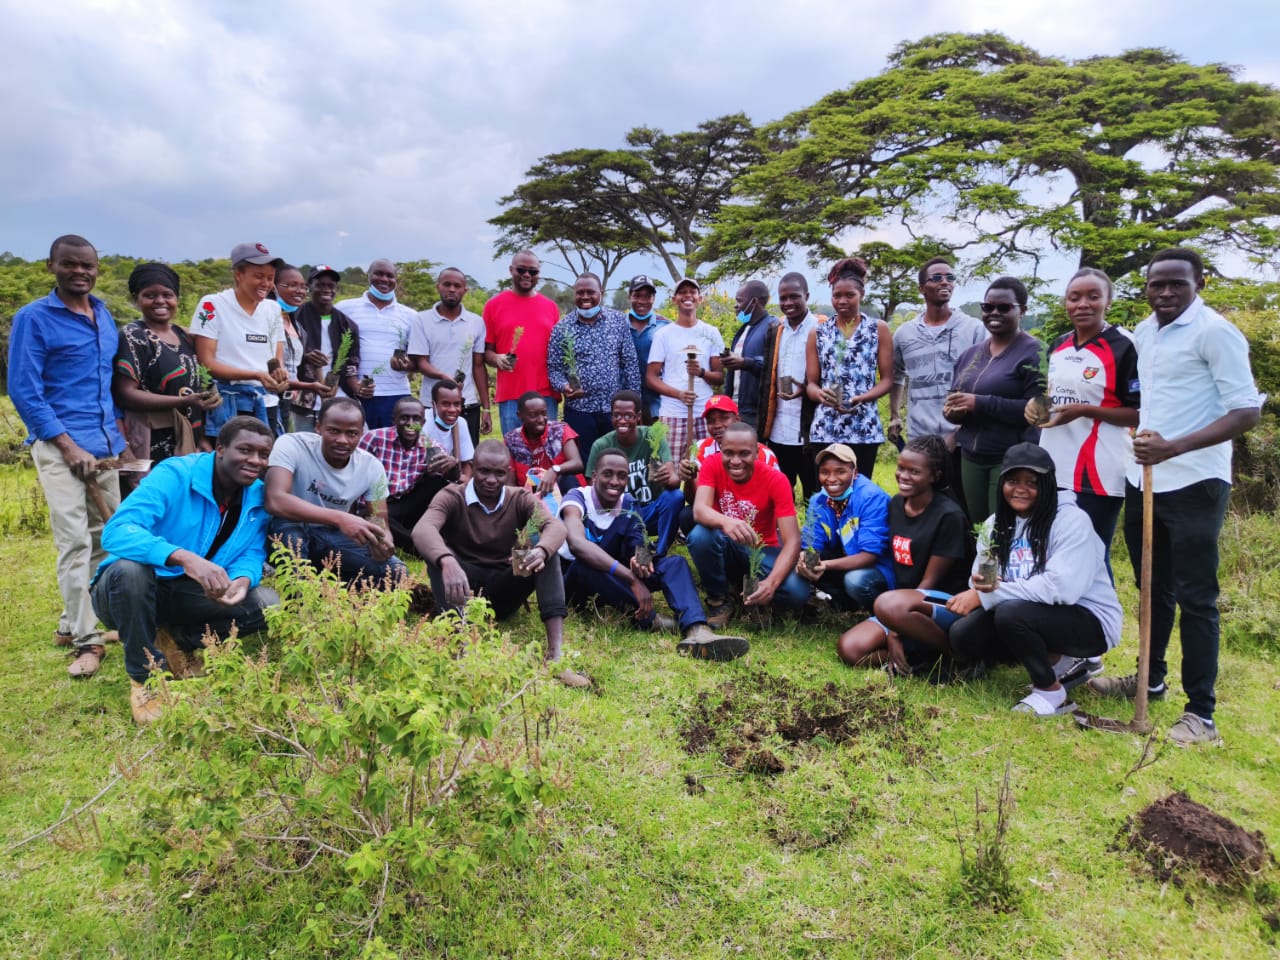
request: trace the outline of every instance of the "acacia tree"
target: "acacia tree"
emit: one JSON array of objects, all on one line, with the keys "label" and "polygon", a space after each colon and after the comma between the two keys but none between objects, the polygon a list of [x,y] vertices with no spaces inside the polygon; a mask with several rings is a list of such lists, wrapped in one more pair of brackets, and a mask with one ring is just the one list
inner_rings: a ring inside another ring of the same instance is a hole
[{"label": "acacia tree", "polygon": [[528,170],[525,182],[500,201],[505,211],[488,222],[503,230],[495,246],[500,254],[526,247],[556,251],[573,273],[583,272],[587,264],[598,264],[605,283],[626,255],[647,252],[662,260],[674,283],[683,275],[695,275],[704,261],[700,250],[706,225],[729,196],[736,178],[760,158],[752,124],[744,114],[734,114],[703,122],[693,131],[671,134],[649,127],[636,127],[627,134],[625,149],[611,150],[581,148],[548,155]]},{"label": "acacia tree", "polygon": [[742,203],[723,205],[703,255],[717,261],[716,273],[740,274],[781,264],[796,246],[816,261],[837,255],[851,231],[901,224],[917,240],[923,227],[945,234],[953,250],[973,249],[975,273],[986,273],[1011,260],[1036,263],[1047,247],[1078,252],[1080,265],[1098,266],[1117,278],[1143,265],[1155,249],[1177,243],[1239,251],[1260,263],[1275,259],[1280,208],[1280,92],[1269,85],[1239,81],[1233,68],[1218,64],[1193,65],[1167,50],[1145,49],[1075,61],[1050,59],[997,33],[936,35],[897,47],[883,73],[835,93],[761,131],[770,159],[744,175],[737,186]]}]

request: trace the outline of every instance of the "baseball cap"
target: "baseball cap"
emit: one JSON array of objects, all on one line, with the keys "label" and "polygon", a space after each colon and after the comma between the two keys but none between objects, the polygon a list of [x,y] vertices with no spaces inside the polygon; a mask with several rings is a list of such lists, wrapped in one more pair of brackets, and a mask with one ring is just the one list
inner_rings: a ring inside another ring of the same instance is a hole
[{"label": "baseball cap", "polygon": [[686,276],[681,278],[674,287],[674,291],[678,291],[683,286],[687,284],[693,286],[695,290],[700,291],[700,286],[697,281],[692,278]]},{"label": "baseball cap", "polygon": [[1001,477],[1014,470],[1021,469],[1026,469],[1043,476],[1055,469],[1055,464],[1050,454],[1037,444],[1023,442],[1010,447],[1006,452],[1002,461],[1000,473]]},{"label": "baseball cap", "polygon": [[843,462],[856,465],[857,459],[855,454],[851,447],[842,443],[833,443],[822,449],[815,457],[815,463],[820,464],[827,456],[832,456]]},{"label": "baseball cap", "polygon": [[705,406],[705,411],[710,411],[714,410],[728,412],[737,416],[740,411],[734,400],[729,396],[725,394],[715,394],[708,399]]},{"label": "baseball cap", "polygon": [[639,290],[647,288],[656,293],[656,286],[647,275],[637,275],[630,280],[629,293],[633,294]]},{"label": "baseball cap", "polygon": [[279,263],[279,259],[271,254],[266,246],[259,242],[243,242],[235,245],[231,250],[230,259],[233,267],[245,262],[256,265],[266,265]]},{"label": "baseball cap", "polygon": [[308,284],[321,276],[329,275],[336,281],[341,281],[341,274],[334,268],[326,264],[321,264],[313,267],[309,272],[307,279]]}]

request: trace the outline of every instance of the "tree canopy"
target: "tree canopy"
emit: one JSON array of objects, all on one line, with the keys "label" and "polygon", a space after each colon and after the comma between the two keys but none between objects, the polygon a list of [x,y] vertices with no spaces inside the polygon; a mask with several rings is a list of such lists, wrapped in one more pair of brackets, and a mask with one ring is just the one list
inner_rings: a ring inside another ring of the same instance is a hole
[{"label": "tree canopy", "polygon": [[943,237],[952,250],[973,250],[973,267],[981,274],[1018,260],[1037,264],[1049,249],[1077,251],[1080,264],[1100,267],[1116,278],[1140,267],[1157,248],[1187,242],[1211,250],[1232,250],[1263,264],[1276,258],[1280,209],[1280,92],[1269,85],[1239,81],[1235,69],[1221,64],[1193,65],[1169,51],[1148,48],[1072,61],[1046,57],[997,33],[936,35],[898,46],[883,71],[759,131],[766,160],[741,174],[736,189],[738,202],[723,205],[700,256],[716,263],[714,275],[743,275],[783,264],[794,248],[805,250],[814,263],[844,254],[849,239],[891,228],[928,245]]},{"label": "tree canopy", "polygon": [[735,178],[760,160],[754,128],[744,113],[703,121],[694,131],[671,134],[649,127],[635,127],[626,136],[626,148],[614,150],[582,148],[551,154],[540,159],[526,174],[526,181],[499,202],[506,210],[488,222],[503,230],[495,246],[499,253],[512,253],[523,248],[555,251],[574,275],[595,267],[608,287],[608,279],[625,257],[643,251],[663,261],[674,283],[683,275],[695,275],[704,261],[700,251],[706,225],[730,195]]}]

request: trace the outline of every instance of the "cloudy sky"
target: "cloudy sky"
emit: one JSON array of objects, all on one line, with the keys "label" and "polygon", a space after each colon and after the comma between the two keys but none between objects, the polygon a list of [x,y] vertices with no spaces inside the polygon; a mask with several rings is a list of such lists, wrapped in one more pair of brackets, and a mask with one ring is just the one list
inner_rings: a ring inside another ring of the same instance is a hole
[{"label": "cloudy sky", "polygon": [[1211,4],[1171,0],[1049,0],[877,3],[854,0],[602,0],[432,0],[426,3],[316,0],[271,3],[120,0],[0,0],[7,39],[0,65],[5,136],[0,145],[0,247],[36,259],[59,232],[83,233],[103,251],[175,260],[225,256],[238,240],[259,240],[290,261],[364,265],[375,256],[454,263],[489,284],[506,271],[492,255],[497,202],[540,155],[577,146],[617,146],[627,128],[644,124],[675,132],[718,115],[745,110],[756,122],[770,121],[879,70],[895,44],[934,32],[996,29],[1047,54],[1068,57],[1116,53],[1135,46],[1166,46],[1193,61],[1239,64],[1244,78],[1280,84],[1280,5],[1273,0],[1227,0]]}]

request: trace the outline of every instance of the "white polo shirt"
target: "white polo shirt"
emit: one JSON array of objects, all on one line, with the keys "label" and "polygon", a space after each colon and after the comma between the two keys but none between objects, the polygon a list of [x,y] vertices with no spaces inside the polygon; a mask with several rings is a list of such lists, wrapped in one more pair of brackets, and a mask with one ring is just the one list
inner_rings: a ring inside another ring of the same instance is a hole
[{"label": "white polo shirt", "polygon": [[[682,391],[688,390],[687,351],[697,351],[698,361],[704,370],[710,370],[712,356],[718,355],[724,350],[724,342],[719,330],[704,321],[698,321],[694,327],[683,327],[675,321],[661,328],[654,334],[649,355],[649,365],[660,363],[663,382]],[[707,401],[714,392],[702,377],[694,380],[695,403],[694,416],[702,416]],[[677,398],[662,396],[658,415],[666,417],[684,417],[688,410]]]},{"label": "white polo shirt", "polygon": [[[485,327],[482,317],[464,309],[456,319],[451,320],[439,314],[438,303],[431,308],[417,313],[410,326],[408,350],[411,355],[427,357],[436,368],[450,374],[459,369],[466,375],[463,390],[463,401],[466,406],[480,403],[473,375],[472,356],[484,353]],[[420,400],[429,410],[432,406],[431,391],[437,379],[424,376],[420,392]]]},{"label": "white polo shirt", "polygon": [[390,369],[390,360],[395,349],[408,349],[410,326],[418,312],[396,300],[381,308],[375,306],[366,294],[356,298],[342,301],[334,306],[355,322],[359,330],[360,352],[359,377],[370,376],[374,382],[375,396],[396,396],[410,394],[407,372]]},{"label": "white polo shirt", "polygon": [[[200,298],[191,322],[190,334],[216,340],[215,358],[220,362],[244,369],[267,371],[268,362],[275,357],[276,347],[285,338],[279,303],[269,299],[259,302],[251,315],[237,301],[233,288]],[[266,407],[276,407],[279,402],[279,395],[268,390],[265,395]],[[259,384],[256,380],[232,381],[238,383]]]},{"label": "white polo shirt", "polygon": [[[1234,410],[1261,407],[1264,399],[1257,390],[1250,366],[1247,340],[1236,327],[1197,297],[1182,315],[1161,328],[1153,314],[1141,322],[1134,331],[1141,396],[1139,431],[1155,431],[1167,440],[1176,440],[1200,429]],[[1230,484],[1232,444],[1230,440],[1177,456],[1153,467],[1154,492],[1175,491],[1206,479],[1220,479]],[[1142,469],[1134,461],[1128,469],[1128,482],[1140,487]]]}]

